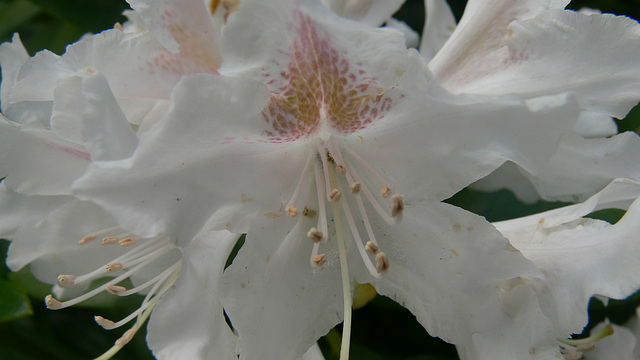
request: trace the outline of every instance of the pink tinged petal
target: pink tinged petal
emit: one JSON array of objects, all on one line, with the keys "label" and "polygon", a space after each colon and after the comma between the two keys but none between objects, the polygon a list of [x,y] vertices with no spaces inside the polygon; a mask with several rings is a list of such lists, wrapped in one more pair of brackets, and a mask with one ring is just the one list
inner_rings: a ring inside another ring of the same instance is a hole
[{"label": "pink tinged petal", "polygon": [[0,121],[0,176],[6,177],[4,181],[11,190],[28,195],[66,195],[71,194],[70,184],[85,171],[90,159],[89,154],[77,144],[67,142],[57,137],[51,131],[23,128],[12,124],[2,117]]},{"label": "pink tinged petal", "polygon": [[327,262],[320,268],[311,267],[309,259],[314,243],[305,236],[313,221],[300,217],[294,218],[284,217],[254,223],[255,227],[249,231],[246,242],[231,265],[225,272],[221,289],[222,299],[229,316],[240,337],[240,357],[247,360],[258,359],[298,359],[316,341],[342,320],[343,307],[342,286],[335,242],[326,243]]},{"label": "pink tinged petal", "polygon": [[237,336],[232,333],[224,318],[224,310],[220,301],[220,282],[226,260],[239,236],[224,231],[212,232],[205,231],[197,235],[184,249],[180,275],[173,289],[164,295],[153,311],[148,326],[147,341],[156,358],[162,360],[193,359],[207,359],[213,356],[217,359],[237,360],[236,348]]},{"label": "pink tinged petal", "polygon": [[[617,180],[583,204],[579,204],[523,218],[511,220],[494,224],[510,241],[517,248],[543,271],[546,276],[532,285],[540,298],[543,311],[553,321],[557,337],[562,338],[581,331],[588,321],[587,307],[590,297],[596,294],[619,299],[628,297],[640,287],[640,273],[636,261],[640,253],[640,248],[637,241],[638,225],[637,219],[640,214],[640,203],[636,200],[640,195],[640,184],[627,180]],[[631,200],[634,200],[624,217],[613,226],[603,221],[581,218],[587,213],[601,208],[620,207],[625,208]]]},{"label": "pink tinged petal", "polygon": [[216,73],[222,61],[219,41],[208,10],[203,0],[172,1],[168,0],[157,1],[141,0],[128,0],[133,9],[137,11],[147,26],[156,36],[161,44],[170,52],[180,56],[174,57],[169,53],[162,54],[166,57],[159,57],[156,64],[161,67],[165,66],[170,67],[184,75],[200,72]]},{"label": "pink tinged petal", "polygon": [[405,0],[320,0],[331,11],[343,17],[367,24],[376,27],[381,25],[391,17],[402,5]]},{"label": "pink tinged petal", "polygon": [[430,61],[439,51],[444,45],[452,34],[456,27],[456,20],[449,6],[445,0],[425,0],[425,6],[426,18],[420,45],[420,53],[425,60]]},{"label": "pink tinged petal", "polygon": [[[376,224],[380,248],[384,249],[389,259],[389,267],[380,280],[356,276],[358,282],[371,282],[381,294],[391,297],[410,310],[431,335],[468,348],[471,353],[481,354],[488,359],[488,353],[505,355],[512,351],[528,354],[528,349],[544,337],[542,332],[537,334],[537,339],[525,340],[524,335],[511,331],[517,326],[512,317],[504,311],[499,289],[503,282],[517,277],[534,278],[542,276],[534,265],[511,247],[504,238],[482,218],[452,206],[440,203],[430,203],[425,206],[407,206],[402,223],[392,226]],[[483,341],[485,337],[497,340],[492,351]],[[513,340],[526,345],[514,350],[510,344]],[[532,329],[524,329],[525,335]]]},{"label": "pink tinged petal", "polygon": [[[465,52],[453,55],[444,51],[431,62],[430,67],[446,88],[458,93],[477,93],[493,95],[502,95],[516,93],[531,96],[574,90],[584,108],[621,118],[635,105],[640,94],[637,78],[638,70],[633,62],[628,61],[639,56],[636,44],[640,38],[640,25],[632,19],[610,15],[584,15],[572,11],[550,10],[532,18],[512,16],[516,21],[507,26],[503,23],[495,31],[479,35],[488,38]],[[459,49],[467,43],[461,42],[455,45],[452,41],[450,47]],[[581,67],[575,67],[575,63],[581,63]]]}]

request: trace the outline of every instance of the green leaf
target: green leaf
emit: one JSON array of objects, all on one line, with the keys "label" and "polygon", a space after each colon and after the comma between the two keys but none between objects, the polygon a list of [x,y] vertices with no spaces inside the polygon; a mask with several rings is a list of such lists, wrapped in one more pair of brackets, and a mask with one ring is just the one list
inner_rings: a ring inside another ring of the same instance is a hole
[{"label": "green leaf", "polygon": [[33,314],[31,304],[26,294],[16,285],[6,280],[0,279],[0,322],[5,322],[28,316]]},{"label": "green leaf", "polygon": [[129,8],[127,4],[124,0],[94,0],[90,1],[84,0],[30,0],[35,4],[45,11],[60,19],[74,24],[80,27],[86,32],[98,32],[104,29],[112,27],[115,22],[126,20],[121,14],[125,9]]},{"label": "green leaf", "polygon": [[589,218],[606,221],[611,224],[617,223],[624,215],[627,211],[620,209],[611,208],[607,209],[604,209],[593,212],[584,217]]}]

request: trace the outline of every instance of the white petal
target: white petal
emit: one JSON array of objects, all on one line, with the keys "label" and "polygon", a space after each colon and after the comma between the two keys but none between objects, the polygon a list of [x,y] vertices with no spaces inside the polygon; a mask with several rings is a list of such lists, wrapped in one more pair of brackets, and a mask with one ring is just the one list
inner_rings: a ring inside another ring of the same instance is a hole
[{"label": "white petal", "polygon": [[609,116],[595,112],[584,111],[580,115],[578,121],[572,130],[586,138],[605,137],[613,136],[618,133],[618,128],[614,119]]},{"label": "white petal", "polygon": [[85,171],[90,159],[88,154],[76,144],[70,143],[56,137],[51,131],[26,128],[22,129],[8,122],[4,117],[0,117],[0,175],[6,177],[4,181],[10,189],[24,194],[41,195],[71,195],[70,184]]},{"label": "white petal", "polygon": [[147,342],[157,359],[164,360],[201,360],[213,358],[219,359],[236,359],[236,343],[237,339],[225,321],[222,305],[219,300],[220,294],[219,283],[226,260],[239,236],[223,231],[201,233],[183,249],[182,270],[173,289],[164,295],[153,311],[148,326]]},{"label": "white petal", "polygon": [[18,34],[14,34],[11,42],[6,42],[0,45],[0,67],[2,71],[2,82],[0,86],[0,97],[3,113],[5,112],[8,105],[8,98],[7,94],[15,82],[17,74],[21,66],[29,57],[27,52],[22,43]]},{"label": "white petal", "polygon": [[426,18],[420,45],[420,52],[424,59],[428,61],[434,57],[447,41],[452,34],[456,27],[456,20],[449,6],[445,0],[425,0],[425,4]]},{"label": "white petal", "polygon": [[[390,296],[411,311],[430,334],[465,347],[468,351],[478,354],[478,358],[488,358],[489,348],[481,342],[483,337],[492,338],[499,343],[493,343],[492,355],[503,354],[495,358],[504,358],[513,351],[528,354],[529,347],[538,345],[534,339],[532,343],[521,344],[527,338],[512,330],[515,326],[510,315],[504,312],[500,298],[499,285],[504,281],[521,276],[527,278],[540,276],[536,267],[515,250],[483,218],[446,204],[434,203],[425,206],[405,208],[402,223],[378,230],[380,247],[389,257],[389,268],[380,280],[356,278],[358,282],[372,282],[380,294]],[[520,347],[514,350],[508,345],[513,341],[519,341]],[[532,329],[524,329],[526,335]]]},{"label": "white petal", "polygon": [[373,26],[379,26],[390,18],[401,6],[404,0],[320,0],[325,6],[333,12],[341,16]]},{"label": "white petal", "polygon": [[404,22],[394,18],[390,18],[386,21],[385,26],[399,31],[403,33],[405,38],[405,41],[407,48],[417,48],[419,41],[419,34],[415,31]]},{"label": "white petal", "polygon": [[241,340],[240,355],[242,359],[297,359],[321,336],[325,334],[343,318],[343,296],[335,241],[331,241],[322,247],[328,258],[324,266],[316,268],[310,266],[313,243],[305,234],[315,224],[303,217],[294,218],[284,218],[256,222],[256,228],[249,232],[245,243],[232,264],[225,272],[221,289],[225,308]]},{"label": "white petal", "polygon": [[0,237],[9,239],[13,238],[16,230],[24,226],[30,226],[46,216],[49,212],[73,199],[71,196],[41,196],[35,195],[31,196],[27,196],[16,193],[8,189],[5,182],[0,183]]},{"label": "white petal", "polygon": [[640,210],[640,202],[636,201],[632,204],[624,217],[613,226],[603,221],[580,218],[594,209],[623,206],[640,196],[640,184],[626,180],[618,180],[584,203],[562,208],[539,214],[494,224],[526,257],[534,262],[545,274],[545,278],[535,285],[540,297],[543,310],[554,322],[554,327],[559,338],[567,337],[572,333],[579,333],[587,323],[587,307],[590,297],[595,294],[603,295],[612,298],[625,298],[640,288],[640,272],[634,262],[640,253],[640,247],[637,242],[638,224],[637,220]]},{"label": "white petal", "polygon": [[[583,108],[621,118],[635,105],[640,94],[636,79],[638,72],[635,63],[628,61],[639,56],[636,44],[640,36],[640,24],[629,18],[610,15],[586,15],[571,11],[552,10],[541,12],[539,16],[531,17],[518,13],[506,12],[501,21],[489,22],[488,29],[475,29],[475,34],[454,34],[447,45],[431,63],[430,67],[446,88],[458,93],[475,93],[501,95],[518,93],[527,96],[537,96],[575,90]],[[463,27],[463,18],[458,28]],[[583,64],[576,68],[575,63]]]}]

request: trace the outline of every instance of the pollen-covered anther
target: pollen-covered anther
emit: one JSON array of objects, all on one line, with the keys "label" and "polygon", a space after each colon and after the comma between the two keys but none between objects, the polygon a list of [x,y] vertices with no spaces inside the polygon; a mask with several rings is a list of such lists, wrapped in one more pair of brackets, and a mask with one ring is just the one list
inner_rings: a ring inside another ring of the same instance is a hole
[{"label": "pollen-covered anther", "polygon": [[124,286],[115,285],[111,284],[107,284],[105,287],[106,290],[111,293],[116,295],[123,292],[127,290]]},{"label": "pollen-covered anther", "polygon": [[134,237],[129,237],[119,240],[119,245],[124,247],[133,245],[141,238],[136,236]]},{"label": "pollen-covered anther", "polygon": [[121,347],[125,346],[128,342],[130,342],[135,334],[135,330],[133,328],[128,330],[117,340],[116,339],[115,345]]},{"label": "pollen-covered anther", "polygon": [[70,286],[74,285],[76,277],[77,276],[71,275],[64,275],[62,274],[57,277],[58,284],[62,286]]},{"label": "pollen-covered anther", "polygon": [[402,213],[402,212],[404,208],[404,203],[403,196],[400,194],[394,194],[392,198],[391,215],[395,217],[396,216]]},{"label": "pollen-covered anther", "polygon": [[287,207],[287,214],[289,217],[293,217],[297,216],[299,212],[297,207],[296,206],[292,204]]},{"label": "pollen-covered anther", "polygon": [[388,198],[392,193],[392,192],[391,188],[387,185],[383,185],[380,191],[380,195],[384,198]]},{"label": "pollen-covered anther", "polygon": [[311,261],[314,266],[321,266],[325,264],[327,258],[325,254],[320,254],[312,256]]},{"label": "pollen-covered anther", "polygon": [[307,235],[311,240],[317,243],[318,242],[322,241],[323,237],[323,233],[315,227],[313,227],[308,231]]},{"label": "pollen-covered anther", "polygon": [[377,254],[379,250],[379,246],[376,244],[370,241],[368,241],[365,246],[365,250],[371,255],[375,255]]},{"label": "pollen-covered anther", "polygon": [[85,236],[78,242],[82,245],[94,240],[97,238],[97,235],[93,234],[89,234]]},{"label": "pollen-covered anther", "polygon": [[337,189],[332,189],[329,195],[330,200],[334,202],[336,202],[340,200],[342,195],[342,192]]},{"label": "pollen-covered anther", "polygon": [[45,303],[47,308],[51,310],[55,310],[63,308],[61,302],[56,299],[50,294],[45,297]]},{"label": "pollen-covered anther", "polygon": [[353,182],[350,186],[350,191],[352,194],[356,194],[360,192],[361,187],[361,183],[357,182]]},{"label": "pollen-covered anther", "polygon": [[385,271],[389,268],[389,261],[387,255],[383,252],[378,252],[375,257],[376,261],[376,269],[378,273],[381,273]]},{"label": "pollen-covered anther", "polygon": [[101,316],[94,316],[94,319],[98,325],[99,324],[102,327],[107,330],[113,329],[115,327],[115,323],[112,321]]},{"label": "pollen-covered anther", "polygon": [[114,272],[119,270],[123,268],[123,267],[122,263],[118,262],[114,262],[106,265],[106,270],[110,272]]},{"label": "pollen-covered anther", "polygon": [[344,175],[346,174],[346,167],[343,165],[337,165],[335,169],[337,174]]},{"label": "pollen-covered anther", "polygon": [[119,237],[117,236],[109,236],[104,238],[103,237],[102,244],[105,245],[109,245],[117,243],[119,241]]}]

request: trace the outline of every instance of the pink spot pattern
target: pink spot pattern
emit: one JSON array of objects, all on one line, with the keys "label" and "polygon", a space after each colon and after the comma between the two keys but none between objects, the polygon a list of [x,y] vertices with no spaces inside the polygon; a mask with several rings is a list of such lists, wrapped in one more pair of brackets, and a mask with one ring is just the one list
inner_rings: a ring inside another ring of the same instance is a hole
[{"label": "pink spot pattern", "polygon": [[[329,34],[318,29],[310,18],[299,10],[294,12],[295,20],[291,25],[295,38],[288,50],[289,61],[285,70],[279,73],[279,79],[274,77],[273,72],[263,74],[266,83],[271,89],[271,99],[261,114],[270,128],[264,132],[269,138],[269,142],[286,142],[311,136],[320,129],[323,122],[331,129],[341,134],[350,134],[362,129],[383,116],[393,106],[393,99],[385,94],[386,89],[379,85],[375,78],[369,77],[359,63],[353,64],[348,60],[346,50],[336,49]],[[275,84],[282,84],[279,88]]]}]

